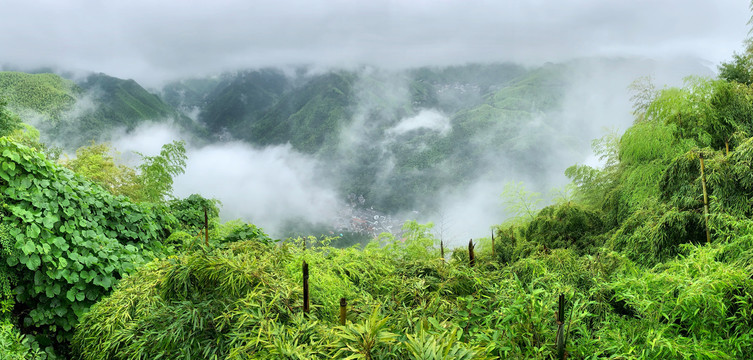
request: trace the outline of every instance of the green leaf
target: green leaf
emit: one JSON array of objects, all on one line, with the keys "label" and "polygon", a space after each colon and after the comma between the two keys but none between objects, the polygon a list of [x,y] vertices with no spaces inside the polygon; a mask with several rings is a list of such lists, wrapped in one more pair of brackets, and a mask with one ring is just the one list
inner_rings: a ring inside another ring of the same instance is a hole
[{"label": "green leaf", "polygon": [[24,251],[22,252],[27,255],[30,254],[36,250],[36,244],[31,240],[27,240],[20,250]]},{"label": "green leaf", "polygon": [[65,239],[61,237],[57,237],[52,240],[53,245],[54,245],[58,248],[63,251],[67,251],[69,248],[69,246]]},{"label": "green leaf", "polygon": [[15,266],[19,263],[19,259],[15,256],[8,256],[6,259],[6,263],[11,267]]},{"label": "green leaf", "polygon": [[35,270],[41,265],[41,261],[40,257],[36,254],[32,254],[28,259],[27,264],[26,262],[27,267],[31,270]]},{"label": "green leaf", "polygon": [[56,224],[59,220],[60,219],[56,216],[51,214],[47,214],[43,219],[43,226],[48,229],[53,229],[55,222]]},{"label": "green leaf", "polygon": [[26,233],[27,237],[32,238],[37,238],[42,230],[35,224],[33,223],[29,225],[28,225],[26,229]]},{"label": "green leaf", "polygon": [[78,292],[79,291],[74,288],[70,288],[66,293],[66,296],[68,300],[72,302],[76,300],[76,296]]}]

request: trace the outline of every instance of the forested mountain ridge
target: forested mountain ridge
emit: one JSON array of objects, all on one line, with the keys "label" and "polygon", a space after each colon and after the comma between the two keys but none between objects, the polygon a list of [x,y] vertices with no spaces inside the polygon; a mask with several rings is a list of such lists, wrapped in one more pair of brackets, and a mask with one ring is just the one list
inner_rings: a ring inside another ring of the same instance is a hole
[{"label": "forested mountain ridge", "polygon": [[49,120],[59,120],[64,112],[71,110],[78,96],[83,91],[71,81],[50,73],[38,74],[28,74],[20,72],[0,72],[0,97],[4,98],[10,105],[11,109],[17,112],[33,111],[40,114]]},{"label": "forested mountain ridge", "polygon": [[91,74],[75,82],[50,73],[30,74],[19,72],[0,72],[0,95],[6,99],[10,108],[24,116],[42,130],[43,138],[52,143],[72,150],[93,140],[104,141],[115,130],[132,130],[142,124],[152,121],[162,122],[169,121],[199,136],[204,132],[202,128],[167,104],[157,95],[150,93],[133,80],[123,80],[103,74]]},{"label": "forested mountain ridge", "polygon": [[[564,120],[563,106],[571,102],[568,92],[592,70],[602,68],[611,71],[654,68],[650,62],[632,59],[585,59],[562,64],[549,64],[528,68],[512,64],[474,64],[446,67],[429,67],[400,71],[388,71],[369,67],[308,73],[305,68],[289,71],[274,69],[243,70],[211,77],[180,80],[166,85],[154,95],[133,82],[96,73],[80,79],[67,99],[76,99],[75,105],[67,104],[64,120],[42,126],[42,136],[73,148],[95,140],[106,141],[114,129],[129,131],[145,123],[172,123],[194,138],[218,143],[237,140],[259,147],[289,144],[296,151],[311,155],[321,163],[321,176],[331,179],[342,200],[352,195],[365,197],[365,205],[387,214],[416,210],[425,212],[438,207],[439,193],[448,188],[459,191],[479,179],[508,178],[528,181],[536,190],[545,191],[551,181],[540,173],[561,175],[567,160],[587,157],[589,136],[600,134],[595,129],[584,133],[588,119]],[[66,93],[57,85],[56,91]]]}]

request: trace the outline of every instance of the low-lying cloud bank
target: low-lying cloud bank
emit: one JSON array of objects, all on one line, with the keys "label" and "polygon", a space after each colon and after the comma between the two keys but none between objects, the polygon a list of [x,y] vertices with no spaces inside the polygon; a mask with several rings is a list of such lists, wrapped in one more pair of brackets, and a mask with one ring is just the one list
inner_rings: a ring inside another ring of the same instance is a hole
[{"label": "low-lying cloud bank", "polygon": [[[262,149],[238,142],[228,142],[199,147],[187,146],[187,162],[185,173],[175,178],[174,193],[179,199],[195,193],[205,197],[218,199],[221,203],[221,217],[224,221],[238,218],[260,226],[273,236],[279,235],[286,222],[304,219],[313,223],[332,223],[337,210],[341,205],[333,186],[318,174],[319,162],[309,156],[295,151],[288,145],[266,147]],[[162,145],[182,138],[181,134],[167,125],[150,124],[140,127],[130,133],[114,135],[113,146],[127,158],[129,152],[136,151],[149,156],[158,154]]]},{"label": "low-lying cloud bank", "polygon": [[175,183],[175,194],[182,197],[197,193],[220,200],[222,204],[222,220],[238,218],[257,224],[273,234],[278,234],[285,222],[302,218],[314,223],[330,223],[341,205],[334,189],[326,180],[317,175],[318,161],[293,150],[289,145],[267,147],[263,149],[256,149],[242,143],[233,142],[208,146],[187,151],[189,158],[185,174],[178,177]]}]

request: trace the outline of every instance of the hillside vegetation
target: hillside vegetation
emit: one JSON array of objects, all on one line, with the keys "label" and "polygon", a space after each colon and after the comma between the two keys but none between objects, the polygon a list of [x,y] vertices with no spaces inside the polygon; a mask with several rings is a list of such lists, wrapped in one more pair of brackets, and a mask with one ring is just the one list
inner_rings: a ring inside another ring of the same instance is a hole
[{"label": "hillside vegetation", "polygon": [[72,108],[75,103],[80,90],[72,81],[66,80],[54,74],[30,74],[18,72],[4,71],[0,73],[0,98],[4,98],[11,105],[10,107],[17,112],[31,111],[51,121],[60,120],[64,113]]},{"label": "hillside vegetation", "polygon": [[[430,227],[408,222],[400,239],[385,234],[364,248],[335,249],[309,238],[306,250],[300,238],[273,245],[263,241],[238,242],[192,252],[151,264],[130,278],[111,297],[93,307],[78,329],[73,347],[88,359],[194,356],[204,358],[320,358],[411,359],[558,358],[557,295],[564,294],[565,302],[561,342],[571,358],[700,359],[742,359],[753,351],[751,337],[753,326],[753,223],[750,219],[752,145],[750,87],[722,80],[689,79],[686,87],[652,92],[648,102],[636,108],[637,122],[616,142],[597,142],[607,164],[602,170],[577,165],[568,171],[578,185],[574,197],[495,228],[495,247],[485,238],[475,250],[475,266],[470,266],[468,249],[455,249],[452,255],[441,259],[438,240],[431,235]],[[312,311],[304,317],[302,293],[302,262],[309,265]],[[341,326],[338,317],[340,298],[348,300],[347,324]],[[708,224],[710,242],[706,239],[703,186],[709,197]],[[701,175],[700,157],[706,160]]]},{"label": "hillside vegetation", "polygon": [[[170,358],[415,359],[560,358],[565,352],[572,358],[687,359],[742,359],[753,351],[753,242],[751,162],[753,155],[751,88],[733,81],[690,78],[684,87],[658,90],[643,86],[645,101],[636,101],[636,123],[619,138],[607,137],[594,143],[606,166],[599,169],[576,165],[566,171],[577,186],[569,198],[494,227],[494,239],[477,240],[471,264],[470,248],[458,248],[442,257],[439,240],[431,233],[431,224],[406,223],[399,238],[385,233],[364,248],[330,248],[330,239],[291,239],[275,242],[253,225],[234,222],[219,224],[213,210],[204,225],[202,209],[215,207],[199,197],[159,205],[135,204],[123,197],[117,197],[44,159],[39,153],[3,138],[2,151],[4,305],[6,319],[29,335],[19,335],[13,326],[4,328],[1,338],[19,352],[42,358],[53,353],[82,359]],[[308,263],[311,311],[304,315],[302,262]],[[341,297],[348,303],[345,324],[339,318]],[[563,315],[557,315],[559,294],[564,295]]]},{"label": "hillside vegetation", "polygon": [[[408,221],[397,234],[383,233],[364,246],[335,248],[336,237],[272,239],[259,227],[239,220],[220,222],[218,201],[195,194],[180,200],[171,195],[173,180],[186,166],[185,143],[178,141],[164,145],[159,155],[142,157],[136,169],[117,164],[109,146],[95,143],[79,149],[76,159],[54,162],[32,126],[21,124],[12,102],[0,108],[0,359],[407,359],[748,359],[753,352],[753,79],[750,66],[753,48],[721,67],[720,79],[689,77],[682,87],[656,90],[649,81],[634,82],[634,124],[622,134],[610,134],[592,143],[604,166],[574,165],[565,170],[573,185],[557,200],[538,211],[539,196],[517,183],[499,189],[514,217],[491,226],[492,238],[472,240],[467,247],[448,249],[431,225]],[[273,71],[243,73],[216,81],[182,83],[168,91],[176,105],[207,104],[200,118],[213,130],[228,129],[260,145],[290,142],[297,150],[335,161],[332,171],[349,174],[342,190],[362,194],[386,186],[389,193],[370,197],[385,209],[405,209],[420,202],[418,194],[438,194],[442,185],[463,186],[463,175],[490,162],[503,170],[515,165],[536,176],[546,163],[528,163],[531,154],[542,158],[559,144],[543,142],[557,135],[563,144],[575,130],[565,131],[552,114],[561,104],[568,65],[547,65],[533,70],[501,65],[469,66],[443,69],[421,69],[389,79],[377,72],[337,72],[290,80]],[[90,78],[86,91],[98,88],[114,119],[98,130],[119,123],[134,126],[143,118],[174,115],[173,109],[135,83],[100,75]],[[401,127],[403,121],[439,108],[445,121],[434,127]],[[503,150],[518,157],[501,164],[485,155]],[[71,85],[42,75],[47,91]],[[386,179],[375,180],[386,162],[394,166]],[[241,95],[250,88],[259,95],[254,101]],[[475,79],[476,83],[458,83],[457,78]],[[441,97],[461,99],[465,107]],[[228,119],[220,110],[239,115]]]}]

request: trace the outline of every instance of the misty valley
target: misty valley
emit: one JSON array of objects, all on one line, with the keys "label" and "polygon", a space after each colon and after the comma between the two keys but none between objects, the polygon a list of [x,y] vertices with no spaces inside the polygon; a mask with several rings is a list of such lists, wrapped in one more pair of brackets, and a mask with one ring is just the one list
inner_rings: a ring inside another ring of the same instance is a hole
[{"label": "misty valley", "polygon": [[534,66],[511,63],[480,63],[395,70],[371,66],[327,68],[313,66],[256,68],[174,80],[153,87],[101,73],[52,68],[32,70],[5,65],[0,80],[0,359],[530,359],[746,359],[753,353],[753,170],[753,75],[750,49],[717,68],[695,59],[654,60],[634,57],[592,57]]}]

